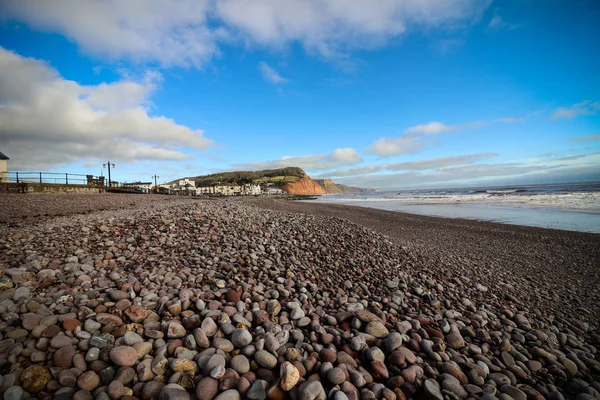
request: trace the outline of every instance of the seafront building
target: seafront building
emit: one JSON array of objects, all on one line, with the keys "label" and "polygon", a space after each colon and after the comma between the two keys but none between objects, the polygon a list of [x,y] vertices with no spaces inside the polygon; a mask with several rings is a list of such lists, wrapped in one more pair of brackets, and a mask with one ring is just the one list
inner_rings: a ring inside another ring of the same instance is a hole
[{"label": "seafront building", "polygon": [[9,181],[8,170],[8,163],[9,157],[8,157],[0,151],[0,182],[7,182]]},{"label": "seafront building", "polygon": [[259,184],[255,183],[245,184],[238,184],[220,183],[207,185],[207,184],[197,186],[193,180],[187,179],[183,179],[178,181],[161,185],[157,188],[160,193],[177,195],[200,196],[247,196],[270,195],[278,195],[286,193],[283,190],[273,187],[269,184]]},{"label": "seafront building", "polygon": [[124,183],[122,187],[127,188],[133,189],[141,193],[149,193],[153,190],[154,186],[154,182],[131,182],[127,183]]}]

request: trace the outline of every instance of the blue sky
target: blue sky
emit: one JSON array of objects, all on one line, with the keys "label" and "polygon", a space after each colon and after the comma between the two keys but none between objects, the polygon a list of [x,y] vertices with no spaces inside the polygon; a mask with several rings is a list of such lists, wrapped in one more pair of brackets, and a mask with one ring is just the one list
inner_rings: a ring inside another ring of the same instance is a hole
[{"label": "blue sky", "polygon": [[157,173],[162,181],[226,170],[300,166],[312,176],[358,186],[388,189],[600,180],[600,56],[597,39],[600,35],[600,3],[593,1],[388,0],[365,2],[361,0],[197,1],[68,1],[0,0],[0,150],[11,158],[10,169],[99,174],[106,159],[118,164],[112,178],[122,181],[148,180]]}]

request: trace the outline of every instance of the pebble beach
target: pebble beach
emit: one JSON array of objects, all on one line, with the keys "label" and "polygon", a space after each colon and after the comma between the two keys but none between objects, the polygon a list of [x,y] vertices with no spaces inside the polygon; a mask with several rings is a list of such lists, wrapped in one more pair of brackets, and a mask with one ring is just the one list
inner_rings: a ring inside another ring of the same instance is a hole
[{"label": "pebble beach", "polygon": [[600,235],[428,217],[360,208],[257,198],[213,199],[124,194],[66,194],[62,195],[0,195],[0,394],[5,399],[169,399],[232,400],[243,399],[451,399],[600,399],[600,289]]}]

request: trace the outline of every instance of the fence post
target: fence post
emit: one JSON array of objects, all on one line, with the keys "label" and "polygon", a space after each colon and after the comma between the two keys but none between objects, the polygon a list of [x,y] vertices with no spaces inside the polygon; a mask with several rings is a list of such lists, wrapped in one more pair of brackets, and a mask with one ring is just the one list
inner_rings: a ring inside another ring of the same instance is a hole
[{"label": "fence post", "polygon": [[67,185],[68,183],[68,173],[65,173],[65,179]]},{"label": "fence post", "polygon": [[19,181],[19,175],[17,171],[16,173],[16,177],[17,183],[21,183]]},{"label": "fence post", "polygon": [[40,184],[42,184],[42,172],[39,173],[40,179]]}]

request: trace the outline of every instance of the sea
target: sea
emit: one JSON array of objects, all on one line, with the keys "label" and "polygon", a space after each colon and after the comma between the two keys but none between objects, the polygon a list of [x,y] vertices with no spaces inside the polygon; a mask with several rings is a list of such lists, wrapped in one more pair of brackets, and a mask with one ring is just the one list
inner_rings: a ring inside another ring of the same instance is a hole
[{"label": "sea", "polygon": [[476,187],[437,189],[403,190],[320,196],[314,202],[350,205],[440,217],[469,219],[573,231],[600,233],[600,181],[590,183],[577,183]]}]

